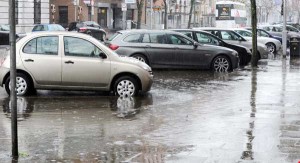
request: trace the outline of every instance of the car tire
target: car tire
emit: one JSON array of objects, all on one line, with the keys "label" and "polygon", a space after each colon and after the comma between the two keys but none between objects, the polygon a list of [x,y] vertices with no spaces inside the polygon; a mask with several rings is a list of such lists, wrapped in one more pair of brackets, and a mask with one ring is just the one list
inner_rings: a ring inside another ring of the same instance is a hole
[{"label": "car tire", "polygon": [[232,68],[230,60],[229,61],[228,57],[221,55],[213,59],[212,66],[213,71],[218,72],[226,72],[231,71],[231,67]]},{"label": "car tire", "polygon": [[[21,73],[17,73],[16,76],[17,85],[16,86],[16,92],[17,96],[26,96],[30,94],[36,90],[33,87],[31,80],[29,80],[28,76],[25,75]],[[10,82],[10,78],[8,77],[5,82],[5,89],[8,94],[10,94],[10,88],[9,84]]]},{"label": "car tire", "polygon": [[137,59],[147,64],[149,64],[147,59],[144,55],[140,54],[135,54],[130,57],[132,57]]},{"label": "car tire", "polygon": [[268,42],[270,43],[266,43],[266,45],[268,49],[268,51],[275,54],[276,52],[276,45],[274,43]]},{"label": "car tire", "polygon": [[129,76],[124,76],[117,79],[114,85],[114,91],[115,95],[120,96],[129,97],[137,95],[139,89],[138,86],[136,79],[133,78]]}]

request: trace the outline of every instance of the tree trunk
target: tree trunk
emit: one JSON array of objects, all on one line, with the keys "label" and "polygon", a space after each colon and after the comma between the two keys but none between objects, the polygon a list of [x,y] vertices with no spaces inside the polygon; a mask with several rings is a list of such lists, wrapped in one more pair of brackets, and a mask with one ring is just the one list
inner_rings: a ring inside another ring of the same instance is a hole
[{"label": "tree trunk", "polygon": [[143,8],[144,2],[144,0],[137,0],[136,2],[138,11],[137,24],[137,29],[140,29],[141,27],[141,20]]},{"label": "tree trunk", "polygon": [[188,28],[187,26],[188,29],[191,28],[191,22],[192,16],[194,5],[195,0],[191,0],[191,5],[190,3],[191,7],[190,10],[188,24]]},{"label": "tree trunk", "polygon": [[253,67],[257,67],[258,63],[258,59],[257,46],[257,19],[256,4],[256,0],[251,0],[251,16],[252,32],[252,53],[251,66]]},{"label": "tree trunk", "polygon": [[168,13],[167,15],[168,11],[167,4],[166,0],[163,0],[164,6],[165,6],[164,11],[165,9],[164,22],[164,29],[168,29],[167,23],[168,21]]},{"label": "tree trunk", "polygon": [[268,11],[266,14],[266,19],[265,23],[268,23],[269,13]]}]

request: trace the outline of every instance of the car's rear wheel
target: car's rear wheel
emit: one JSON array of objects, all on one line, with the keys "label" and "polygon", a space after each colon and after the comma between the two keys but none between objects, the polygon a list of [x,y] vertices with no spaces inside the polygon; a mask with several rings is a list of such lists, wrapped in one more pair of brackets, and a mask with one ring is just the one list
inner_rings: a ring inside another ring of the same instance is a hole
[{"label": "car's rear wheel", "polygon": [[272,53],[276,53],[276,48],[275,44],[269,42],[269,43],[266,44],[268,51]]},{"label": "car's rear wheel", "polygon": [[231,63],[229,59],[227,58],[229,57],[223,56],[218,56],[213,60],[212,65],[212,69],[216,72],[227,72],[231,70]]},{"label": "car's rear wheel", "polygon": [[139,54],[136,54],[132,55],[132,57],[137,59],[147,64],[148,64],[148,60],[147,59],[144,55]]},{"label": "car's rear wheel", "polygon": [[[17,73],[16,76],[16,92],[17,96],[24,96],[28,95],[34,91],[34,90],[33,86],[31,82],[27,76],[21,73]],[[5,89],[8,94],[10,94],[10,78],[7,78],[7,79],[5,83]]]},{"label": "car's rear wheel", "polygon": [[139,88],[138,90],[138,85],[136,80],[133,78],[129,76],[124,76],[117,79],[114,85],[114,91],[116,95],[120,96],[129,97],[137,95]]}]

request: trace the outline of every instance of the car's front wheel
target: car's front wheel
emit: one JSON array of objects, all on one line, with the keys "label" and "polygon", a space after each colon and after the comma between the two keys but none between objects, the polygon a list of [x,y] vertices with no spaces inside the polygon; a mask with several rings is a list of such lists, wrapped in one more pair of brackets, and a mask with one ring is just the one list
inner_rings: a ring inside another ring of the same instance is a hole
[{"label": "car's front wheel", "polygon": [[[17,73],[16,76],[16,92],[17,96],[25,96],[30,94],[33,89],[32,83],[31,82],[27,76],[21,73]],[[8,94],[10,94],[10,87],[11,89],[10,82],[10,78],[7,78],[7,79],[5,83],[5,89]]]},{"label": "car's front wheel", "polygon": [[124,76],[117,79],[114,85],[114,91],[116,95],[121,96],[129,97],[137,95],[139,88],[138,90],[138,85],[136,80],[133,78],[128,76]]},{"label": "car's front wheel", "polygon": [[229,59],[225,56],[218,56],[213,60],[212,65],[212,69],[216,72],[227,72],[231,70],[231,63]]},{"label": "car's front wheel", "polygon": [[270,53],[276,53],[276,48],[275,44],[269,42],[269,43],[266,44],[267,48]]}]

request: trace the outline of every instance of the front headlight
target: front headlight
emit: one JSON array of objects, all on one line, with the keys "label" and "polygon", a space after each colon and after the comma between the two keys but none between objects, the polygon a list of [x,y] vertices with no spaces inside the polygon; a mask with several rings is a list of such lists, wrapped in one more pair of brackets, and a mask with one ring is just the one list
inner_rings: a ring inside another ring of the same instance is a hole
[{"label": "front headlight", "polygon": [[144,63],[144,64],[140,66],[146,71],[148,71],[152,76],[152,70],[150,66]]}]

